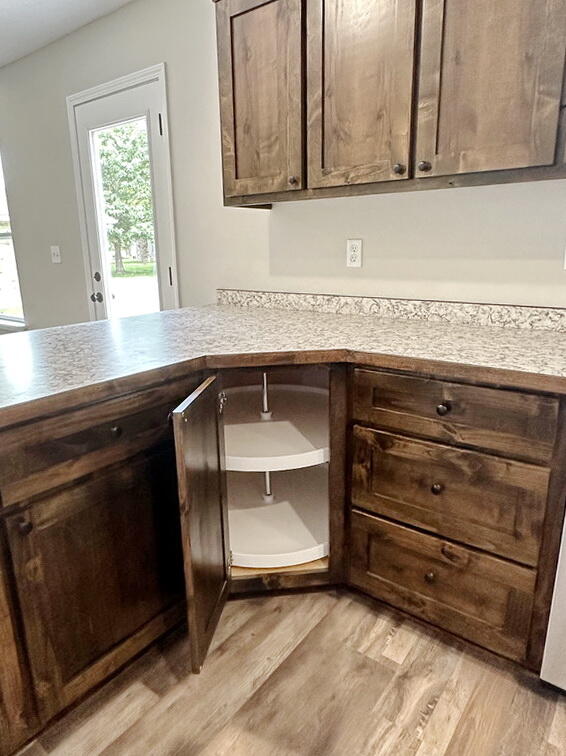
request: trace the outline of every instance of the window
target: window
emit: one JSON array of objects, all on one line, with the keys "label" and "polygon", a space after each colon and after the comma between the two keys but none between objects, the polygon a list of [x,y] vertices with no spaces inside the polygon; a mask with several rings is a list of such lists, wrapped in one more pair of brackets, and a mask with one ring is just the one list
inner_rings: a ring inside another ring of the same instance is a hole
[{"label": "window", "polygon": [[1,160],[0,161],[0,320],[23,322],[24,318],[12,236]]}]

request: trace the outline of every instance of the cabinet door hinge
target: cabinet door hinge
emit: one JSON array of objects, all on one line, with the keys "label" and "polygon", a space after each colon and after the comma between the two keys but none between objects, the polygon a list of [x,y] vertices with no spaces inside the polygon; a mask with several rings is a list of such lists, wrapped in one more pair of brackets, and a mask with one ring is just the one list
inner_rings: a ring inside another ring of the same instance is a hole
[{"label": "cabinet door hinge", "polygon": [[158,116],[159,133],[162,137],[164,133],[163,122],[163,118],[161,113],[159,113]]},{"label": "cabinet door hinge", "polygon": [[227,399],[226,393],[223,391],[219,393],[218,398],[218,410],[219,416],[223,414]]}]

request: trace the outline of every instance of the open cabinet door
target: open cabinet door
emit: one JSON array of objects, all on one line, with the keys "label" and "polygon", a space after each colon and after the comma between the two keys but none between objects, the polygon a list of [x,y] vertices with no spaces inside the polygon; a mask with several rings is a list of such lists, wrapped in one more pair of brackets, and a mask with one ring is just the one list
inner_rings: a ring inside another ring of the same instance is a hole
[{"label": "open cabinet door", "polygon": [[223,394],[219,394],[220,383],[217,376],[210,376],[173,412],[186,586],[188,621],[192,672],[200,672],[229,591],[230,574],[229,561],[226,480],[224,466],[224,445],[222,420]]}]

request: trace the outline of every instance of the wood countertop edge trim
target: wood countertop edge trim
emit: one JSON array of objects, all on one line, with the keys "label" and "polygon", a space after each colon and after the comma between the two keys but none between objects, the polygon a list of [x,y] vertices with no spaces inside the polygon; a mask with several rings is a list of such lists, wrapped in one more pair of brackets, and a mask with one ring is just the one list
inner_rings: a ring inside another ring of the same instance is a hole
[{"label": "wood countertop edge trim", "polygon": [[166,381],[177,380],[190,373],[208,369],[240,368],[290,364],[343,363],[365,366],[377,369],[397,370],[449,380],[491,385],[497,387],[552,394],[566,394],[566,377],[556,376],[509,369],[417,357],[341,349],[295,351],[257,352],[205,355],[98,382],[0,408],[0,432],[13,426],[75,409],[90,404],[107,400],[145,389]]}]

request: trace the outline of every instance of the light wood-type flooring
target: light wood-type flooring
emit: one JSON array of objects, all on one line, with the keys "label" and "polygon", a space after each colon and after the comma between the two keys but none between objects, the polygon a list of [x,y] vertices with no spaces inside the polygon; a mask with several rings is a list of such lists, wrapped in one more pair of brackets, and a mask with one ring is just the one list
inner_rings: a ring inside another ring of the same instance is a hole
[{"label": "light wood-type flooring", "polygon": [[62,755],[75,756],[117,755],[146,756],[186,755],[277,756],[437,755],[468,756],[556,756],[566,753],[566,696],[542,684],[535,676],[354,593],[329,591],[233,600],[227,605],[202,674],[193,676],[188,671],[186,634],[180,633],[152,649],[20,752],[26,756]]}]

